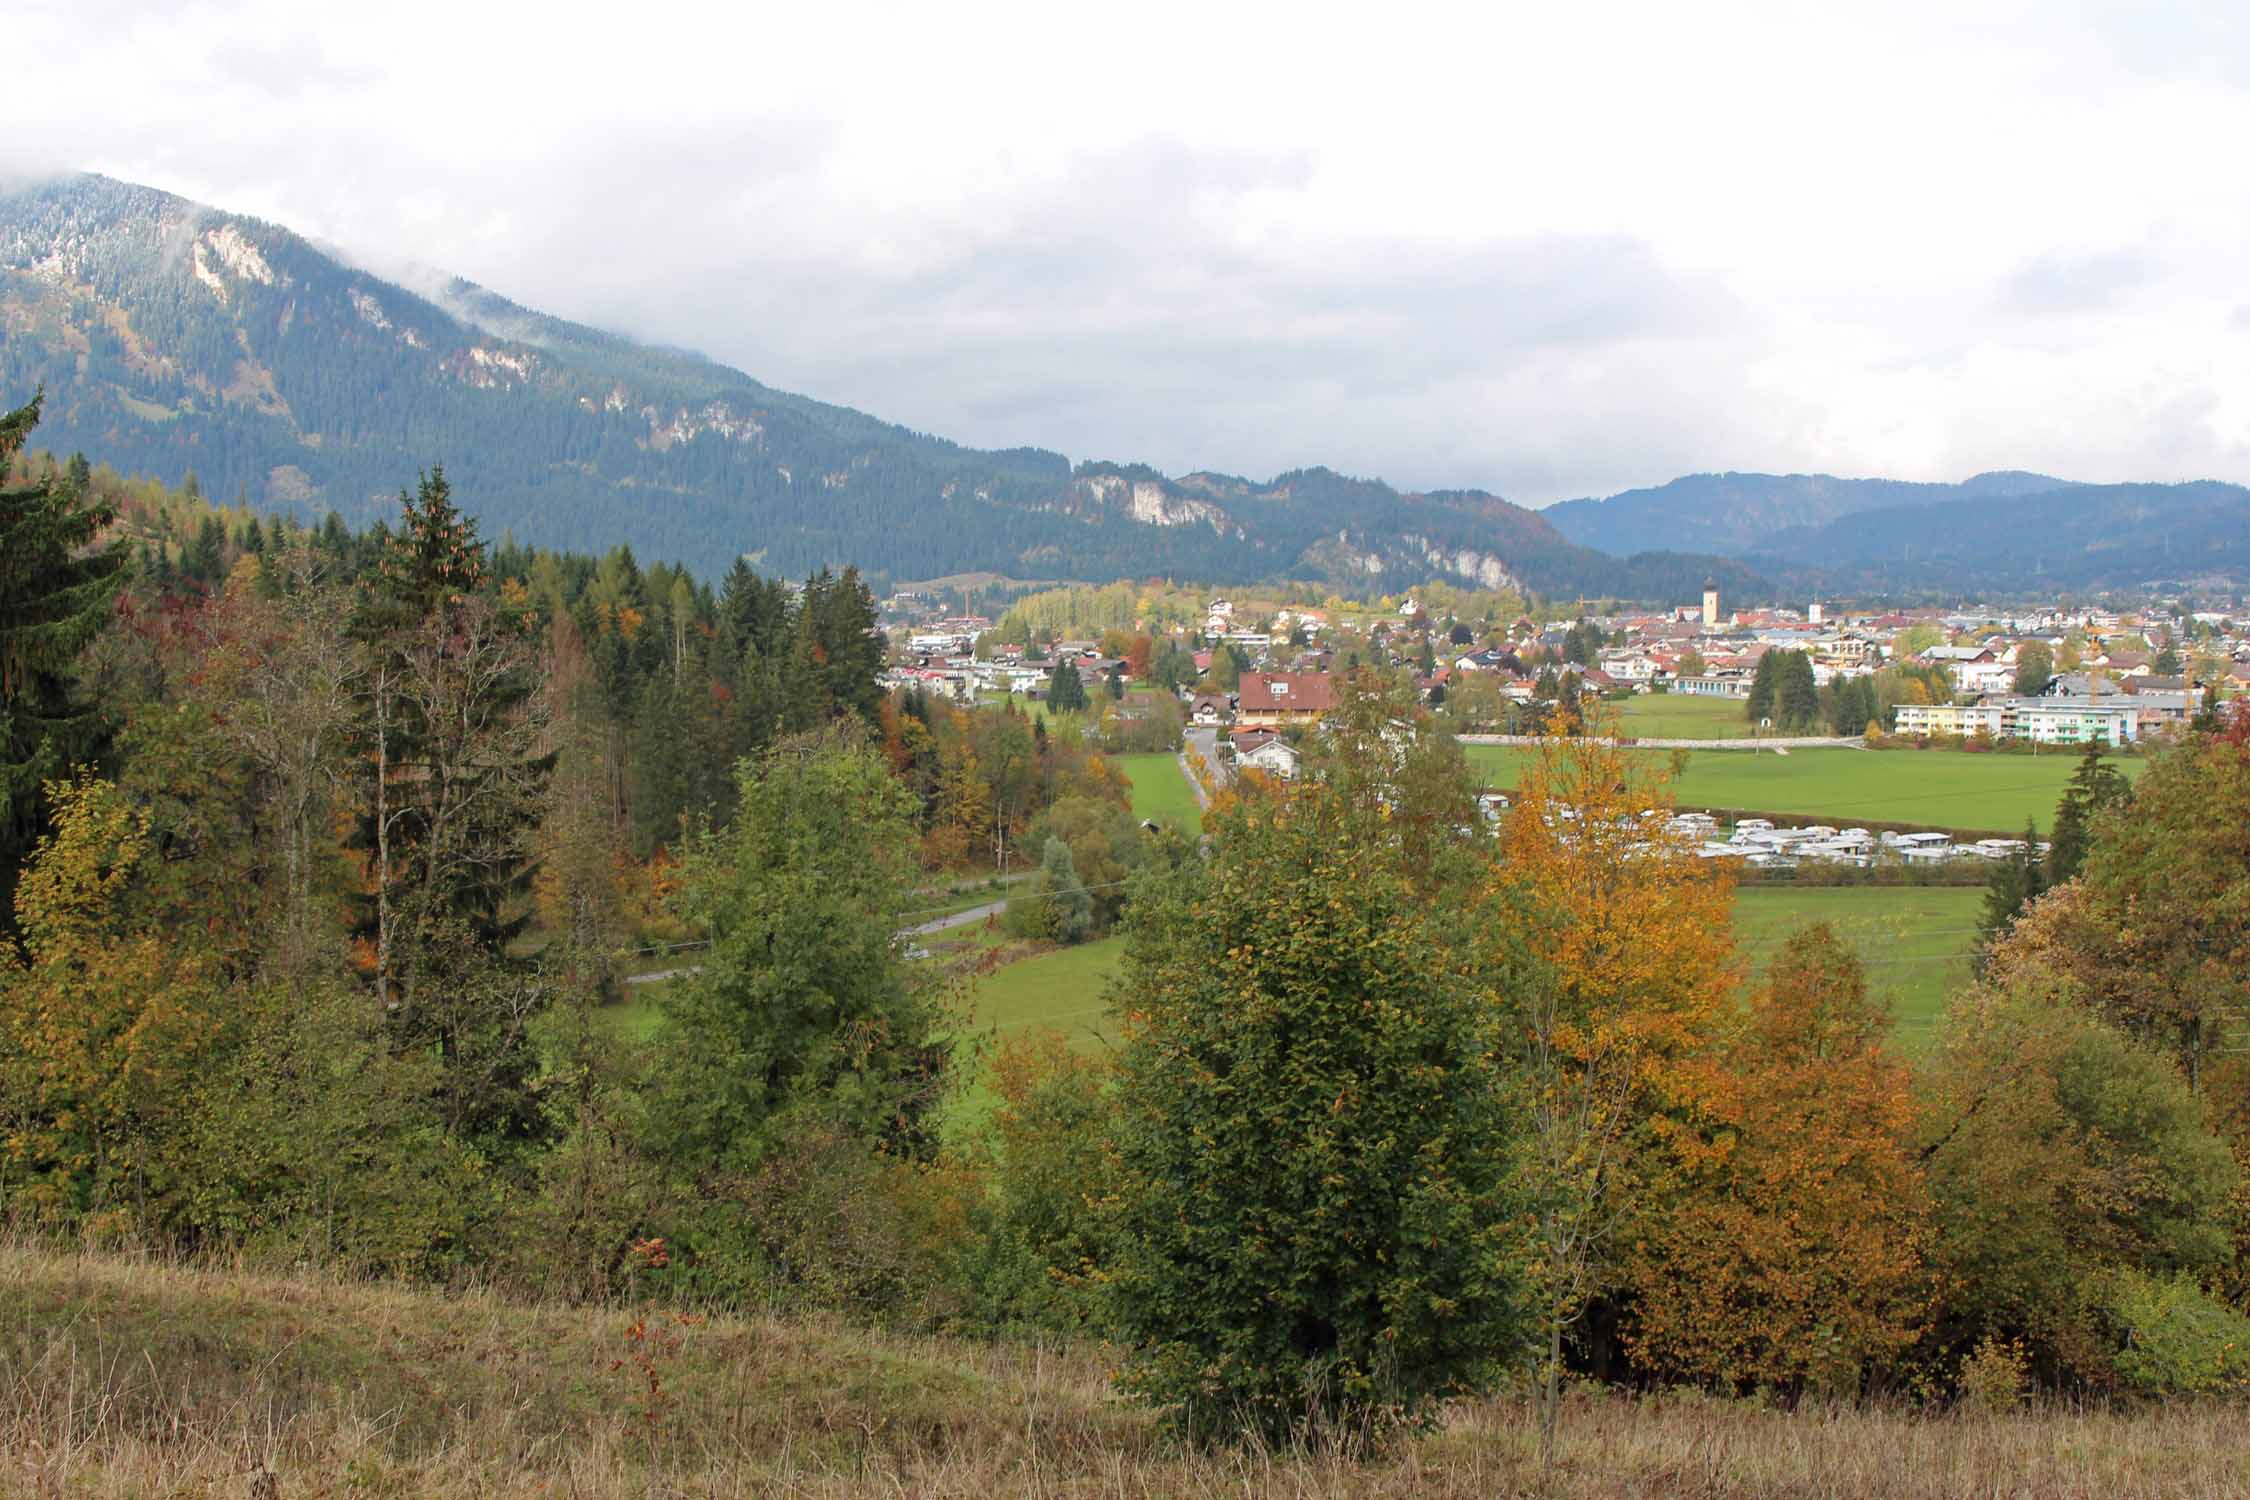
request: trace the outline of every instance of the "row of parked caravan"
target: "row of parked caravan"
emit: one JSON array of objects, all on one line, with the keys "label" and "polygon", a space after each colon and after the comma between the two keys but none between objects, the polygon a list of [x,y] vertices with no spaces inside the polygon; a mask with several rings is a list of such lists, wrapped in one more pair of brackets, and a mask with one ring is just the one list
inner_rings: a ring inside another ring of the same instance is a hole
[{"label": "row of parked caravan", "polygon": [[[1693,843],[1700,858],[1737,858],[1756,868],[1789,868],[1805,862],[1836,864],[1865,868],[1880,863],[1935,865],[1962,860],[2001,861],[2015,856],[2024,846],[2023,840],[1995,838],[1959,843],[1949,834],[1934,832],[1905,833],[1825,826],[1777,827],[1768,819],[1750,818],[1736,822],[1722,838],[1719,822],[1707,813],[1680,813],[1670,818],[1667,827],[1676,838]],[[2042,841],[2034,851],[2043,856],[2049,847]]]},{"label": "row of parked caravan", "polygon": [[[2024,848],[2024,840],[2000,838],[1958,842],[1951,835],[1938,832],[1905,833],[1825,826],[1778,827],[1769,819],[1745,818],[1724,829],[1710,814],[1687,812],[1667,815],[1651,810],[1620,821],[1620,826],[1641,830],[1628,853],[1655,854],[1690,848],[1701,858],[1736,859],[1757,868],[1793,868],[1803,863],[1824,863],[1866,868],[1879,864],[1928,866],[1966,860],[1999,862],[2013,857]],[[1504,793],[1485,793],[1479,803],[1488,826],[1497,829],[1510,803]],[[1574,840],[1568,826],[1578,821],[1577,811],[1567,806],[1545,818],[1549,826],[1564,829],[1564,841]],[[1651,829],[1662,816],[1664,837],[1655,837]],[[2033,848],[2043,858],[2050,847],[2043,840]]]}]

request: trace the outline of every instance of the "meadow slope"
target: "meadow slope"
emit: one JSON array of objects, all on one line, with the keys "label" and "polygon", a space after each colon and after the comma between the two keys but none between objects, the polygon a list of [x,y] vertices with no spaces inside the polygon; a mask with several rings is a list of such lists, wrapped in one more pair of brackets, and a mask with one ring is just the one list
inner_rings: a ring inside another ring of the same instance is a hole
[{"label": "meadow slope", "polygon": [[1754,1403],[1577,1393],[1566,1411],[1554,1484],[1541,1484],[1527,1406],[1509,1396],[1456,1404],[1437,1431],[1363,1463],[1294,1453],[1180,1451],[1146,1413],[1118,1401],[1106,1350],[878,1334],[826,1319],[681,1315],[653,1308],[528,1305],[501,1297],[205,1269],[17,1246],[0,1248],[0,1494],[138,1497],[575,1497],[894,1494],[998,1500],[1016,1496],[1485,1497],[1910,1500],[1968,1495],[2049,1500],[2215,1500],[2250,1490],[2250,1410],[2225,1402],[2137,1410],[2049,1409],[1986,1415],[1920,1415],[1888,1407],[1779,1411]]}]

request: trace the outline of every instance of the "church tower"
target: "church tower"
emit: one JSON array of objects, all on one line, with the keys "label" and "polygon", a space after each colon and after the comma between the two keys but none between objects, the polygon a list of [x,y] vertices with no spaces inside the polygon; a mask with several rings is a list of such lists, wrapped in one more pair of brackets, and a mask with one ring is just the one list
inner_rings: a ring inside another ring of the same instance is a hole
[{"label": "church tower", "polygon": [[1716,631],[1719,619],[1719,589],[1715,579],[1707,579],[1702,593],[1702,626],[1707,631]]}]

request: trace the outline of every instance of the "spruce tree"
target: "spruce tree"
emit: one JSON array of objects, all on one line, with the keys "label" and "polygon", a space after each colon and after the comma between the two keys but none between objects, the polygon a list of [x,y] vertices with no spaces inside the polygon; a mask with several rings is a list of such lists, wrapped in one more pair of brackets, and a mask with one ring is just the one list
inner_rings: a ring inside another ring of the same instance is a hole
[{"label": "spruce tree", "polygon": [[207,514],[201,522],[194,539],[185,552],[181,570],[192,580],[207,584],[215,583],[224,575],[224,528],[216,516]]},{"label": "spruce tree", "polygon": [[1801,730],[1816,726],[1820,717],[1819,697],[1810,659],[1805,653],[1792,651],[1780,653],[1782,659],[1775,670],[1779,720],[1786,729]]},{"label": "spruce tree", "polygon": [[1047,703],[1050,711],[1056,713],[1084,711],[1088,704],[1082,681],[1074,665],[1067,660],[1058,659],[1050,675],[1047,690]]},{"label": "spruce tree", "polygon": [[[353,630],[364,652],[362,737],[371,753],[358,845],[388,869],[383,903],[408,910],[414,922],[461,921],[482,951],[497,957],[529,920],[521,901],[534,874],[526,840],[553,757],[534,754],[519,731],[535,685],[527,651],[507,656],[522,638],[519,622],[493,619],[491,601],[480,598],[488,577],[474,521],[453,506],[442,469],[432,469],[411,498],[402,493],[403,526],[387,538],[355,611]],[[452,709],[444,723],[432,721],[436,701]],[[481,646],[495,653],[480,662],[470,654]]]},{"label": "spruce tree", "polygon": [[1756,667],[1746,705],[1746,717],[1753,726],[1773,718],[1777,707],[1777,681],[1778,653],[1769,650],[1762,654]]},{"label": "spruce tree", "polygon": [[2131,798],[2131,787],[2121,772],[2103,760],[2099,741],[2089,741],[2057,807],[2044,877],[2049,887],[2063,884],[2076,877],[2084,863],[2091,844],[2093,819],[2103,810],[2123,804]]},{"label": "spruce tree", "polygon": [[81,651],[108,622],[127,554],[117,545],[93,545],[115,516],[106,506],[90,502],[74,479],[10,485],[6,480],[39,416],[40,397],[0,419],[0,934],[13,932],[13,894],[18,873],[42,826],[46,812],[43,784],[77,762],[96,758],[105,746],[109,729],[93,705],[75,697],[72,667]]},{"label": "spruce tree", "polygon": [[1989,876],[1983,908],[1980,914],[1975,962],[1980,973],[1993,949],[2007,934],[2027,906],[2047,889],[2045,874],[2037,849],[2036,825],[2027,821],[2019,848],[1994,867]]}]

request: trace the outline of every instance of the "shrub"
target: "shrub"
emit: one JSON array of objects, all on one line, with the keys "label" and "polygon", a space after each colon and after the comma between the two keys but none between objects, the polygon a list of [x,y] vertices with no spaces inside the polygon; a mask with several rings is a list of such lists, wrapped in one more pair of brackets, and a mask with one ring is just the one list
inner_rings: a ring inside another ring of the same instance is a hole
[{"label": "shrub", "polygon": [[2155,1277],[2127,1270],[2112,1276],[2105,1307],[2119,1344],[2113,1362],[2119,1383],[2135,1393],[2153,1396],[2199,1395],[2241,1388],[2250,1376],[2250,1319],[2206,1295],[2191,1278],[2179,1275]]},{"label": "shrub", "polygon": [[1450,925],[1463,902],[1426,899],[1405,869],[1424,791],[1396,775],[1392,803],[1360,794],[1338,766],[1288,790],[1249,795],[1217,813],[1214,853],[1135,886],[1121,995],[1131,1031],[1120,1064],[1118,1146],[1122,1174],[1116,1318],[1131,1351],[1125,1384],[1199,1438],[1249,1431],[1270,1440],[1346,1441],[1426,1416],[1439,1397],[1486,1383],[1523,1344],[1525,1255],[1514,1242],[1508,1163],[1518,1131],[1488,997],[1495,979],[1456,960],[1471,945]]},{"label": "shrub", "polygon": [[1060,1034],[1044,1029],[1003,1042],[991,1061],[987,1076],[1000,1101],[969,1152],[985,1190],[970,1214],[973,1233],[962,1273],[972,1292],[976,1322],[994,1330],[1030,1328],[1079,1333],[1095,1331],[1102,1325],[1101,1291],[1115,1260],[1116,1174],[1109,1138],[1112,1129],[1111,1068],[1103,1059],[1072,1054]]},{"label": "shrub", "polygon": [[1963,1360],[1958,1373],[1959,1394],[1964,1405],[1972,1410],[1986,1413],[2012,1410],[2021,1403],[2030,1382],[2030,1358],[2020,1340],[2004,1340],[1988,1336]]}]

